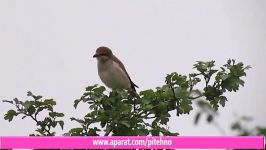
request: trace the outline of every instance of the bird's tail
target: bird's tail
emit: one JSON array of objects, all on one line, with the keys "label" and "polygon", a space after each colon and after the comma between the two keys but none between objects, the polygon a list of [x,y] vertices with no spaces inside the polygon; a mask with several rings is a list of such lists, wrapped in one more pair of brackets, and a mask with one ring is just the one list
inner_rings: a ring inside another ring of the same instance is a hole
[{"label": "bird's tail", "polygon": [[136,92],[136,88],[134,87],[140,88],[138,86],[131,81],[131,87],[134,92]]}]

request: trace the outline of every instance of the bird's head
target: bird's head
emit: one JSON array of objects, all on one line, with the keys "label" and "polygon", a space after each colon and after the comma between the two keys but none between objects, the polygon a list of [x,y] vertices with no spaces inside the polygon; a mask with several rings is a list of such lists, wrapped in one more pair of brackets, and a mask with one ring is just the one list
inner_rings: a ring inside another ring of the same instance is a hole
[{"label": "bird's head", "polygon": [[97,48],[96,51],[96,52],[93,56],[95,59],[96,57],[98,61],[103,61],[103,62],[108,60],[112,58],[113,55],[111,50],[107,47],[102,46],[102,47]]}]

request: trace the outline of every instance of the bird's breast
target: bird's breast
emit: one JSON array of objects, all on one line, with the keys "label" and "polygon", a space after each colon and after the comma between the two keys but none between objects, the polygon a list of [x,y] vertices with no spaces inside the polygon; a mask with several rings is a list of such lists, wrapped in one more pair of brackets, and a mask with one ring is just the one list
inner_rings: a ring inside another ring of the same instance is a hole
[{"label": "bird's breast", "polygon": [[100,78],[104,84],[110,88],[115,89],[129,89],[130,87],[130,82],[126,74],[123,70],[118,64],[112,61],[113,62],[108,62],[101,64],[102,63],[98,63],[98,73],[100,77]]}]

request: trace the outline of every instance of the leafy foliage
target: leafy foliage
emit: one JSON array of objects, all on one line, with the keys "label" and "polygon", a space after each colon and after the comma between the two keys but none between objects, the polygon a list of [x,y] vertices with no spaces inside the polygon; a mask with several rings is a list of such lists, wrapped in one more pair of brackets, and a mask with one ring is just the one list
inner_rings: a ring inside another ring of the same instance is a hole
[{"label": "leafy foliage", "polygon": [[[138,94],[133,92],[124,90],[108,92],[106,90],[103,86],[95,85],[87,87],[84,94],[74,102],[74,106],[76,109],[80,102],[88,103],[91,110],[83,119],[72,118],[71,120],[78,122],[81,126],[80,128],[75,128],[66,133],[68,135],[99,135],[103,130],[106,136],[111,134],[115,136],[120,135],[177,135],[179,134],[170,132],[167,126],[170,116],[171,118],[170,111],[175,111],[177,116],[190,113],[193,108],[192,105],[193,100],[201,98],[205,100],[198,101],[198,104],[212,109],[204,109],[207,110],[212,110],[212,112],[208,112],[207,121],[212,122],[217,110],[218,110],[219,106],[225,106],[227,99],[224,95],[225,92],[237,91],[240,86],[244,86],[244,81],[240,78],[246,75],[245,71],[250,66],[244,67],[243,63],[237,63],[233,60],[229,59],[225,65],[219,69],[212,69],[216,66],[214,61],[205,62],[199,61],[194,66],[197,72],[189,74],[189,76],[182,75],[175,72],[168,74],[165,78],[165,85],[158,87],[154,90],[150,89],[142,91]],[[203,90],[195,89],[195,86],[202,81],[206,82]],[[88,128],[91,126],[96,126],[100,124],[101,128]],[[201,115],[199,112],[197,121]]]},{"label": "leafy foliage", "polygon": [[[245,70],[250,68],[250,66],[246,66],[245,68],[242,62],[238,63],[236,63],[234,59],[229,59],[226,64],[221,67],[220,66],[220,70],[213,69],[214,65],[214,61],[206,62],[201,62],[201,61],[194,65],[194,69],[195,67],[200,73],[195,75],[198,76],[203,76],[203,77],[205,81],[205,88],[203,89],[204,93],[203,94],[210,103],[215,110],[217,110],[220,105],[224,107],[227,100],[227,98],[223,95],[226,91],[230,92],[232,91],[237,92],[235,91],[239,90],[240,85],[244,87],[244,82],[241,78],[241,77],[246,76]],[[214,74],[216,73],[215,79],[213,83],[211,84],[209,83],[213,74]]]},{"label": "leafy foliage", "polygon": [[235,122],[232,123],[231,128],[232,130],[237,132],[237,134],[241,136],[258,135],[262,135],[266,137],[266,127],[257,126],[252,128],[248,127],[247,124],[252,121],[253,121],[253,118],[245,116],[240,116],[242,117],[237,118]]},{"label": "leafy foliage", "polygon": [[[236,119],[236,121],[231,124],[231,130],[236,132],[237,135],[242,136],[264,136],[265,139],[266,136],[266,127],[264,126],[265,127],[260,126],[250,127],[247,126],[248,123],[253,121],[253,118],[245,116],[241,116]],[[265,150],[266,148],[266,143],[264,148]]]},{"label": "leafy foliage", "polygon": [[[245,116],[238,117],[236,116],[235,122],[231,123],[231,130],[235,132],[236,135],[241,136],[262,136],[266,137],[266,127],[264,126],[260,126],[252,127],[248,126],[248,123],[253,121],[253,118]],[[216,121],[218,117],[218,113],[214,111],[214,110],[209,104],[204,101],[198,101],[198,104],[197,102],[200,111],[196,114],[194,122],[195,125],[197,125],[200,119],[203,115],[204,115],[208,116],[206,118],[207,123],[208,123],[215,126],[220,132],[221,134],[226,135],[226,134],[223,128]],[[266,150],[266,146],[265,144],[265,148]]]},{"label": "leafy foliage", "polygon": [[[193,110],[192,104],[193,100],[201,99],[198,103],[207,113],[207,122],[213,122],[216,112],[220,106],[225,106],[227,99],[224,95],[225,93],[239,90],[239,86],[244,86],[244,82],[241,78],[246,75],[245,71],[250,66],[244,67],[243,63],[237,63],[233,60],[229,59],[226,64],[218,69],[214,69],[215,65],[214,61],[203,62],[199,60],[194,66],[195,72],[187,76],[174,72],[166,75],[164,85],[156,87],[156,89],[149,89],[141,91],[138,93],[132,91],[122,90],[115,90],[108,92],[103,86],[95,85],[87,87],[83,95],[78,99],[74,101],[74,109],[82,102],[87,103],[90,110],[82,119],[71,117],[70,120],[78,123],[80,126],[69,130],[65,135],[74,136],[95,136],[103,134],[106,136],[111,135],[115,136],[124,135],[137,135],[141,136],[150,135],[156,136],[161,135],[168,135],[175,136],[179,133],[171,132],[167,125],[171,116],[170,113],[174,111],[177,116],[188,114]],[[38,127],[36,135],[43,135],[50,136],[56,134],[50,130],[58,125],[63,129],[64,124],[63,120],[57,120],[65,115],[52,110],[56,103],[53,99],[42,99],[42,96],[38,96],[34,95],[28,91],[28,96],[34,99],[32,100],[21,101],[16,98],[11,101],[7,100],[3,100],[3,102],[10,103],[16,107],[8,111],[3,118],[11,122],[15,116],[22,115],[22,119],[28,117],[34,120]],[[41,111],[48,111],[48,115],[42,120],[36,119]],[[200,112],[196,117],[195,123],[197,123],[202,114]],[[197,87],[200,82],[204,82],[203,89]]]},{"label": "leafy foliage", "polygon": [[[30,134],[39,136],[40,135],[47,136],[51,136],[55,135],[55,132],[52,132],[51,129],[56,127],[58,125],[63,129],[64,124],[64,120],[59,120],[57,119],[65,116],[63,115],[65,114],[54,111],[53,107],[57,104],[56,103],[53,99],[42,99],[42,96],[38,95],[37,96],[33,94],[30,90],[27,94],[28,97],[33,98],[33,100],[27,100],[23,102],[15,98],[12,101],[8,100],[3,100],[3,102],[9,103],[15,106],[15,110],[13,109],[10,110],[5,114],[4,119],[10,121],[8,122],[12,121],[15,116],[22,115],[22,119],[29,117],[30,118],[36,122],[37,127],[36,132],[37,130],[37,134]],[[43,111],[47,112],[49,116],[45,117],[43,120],[39,120],[38,117],[40,112],[44,112]]]}]

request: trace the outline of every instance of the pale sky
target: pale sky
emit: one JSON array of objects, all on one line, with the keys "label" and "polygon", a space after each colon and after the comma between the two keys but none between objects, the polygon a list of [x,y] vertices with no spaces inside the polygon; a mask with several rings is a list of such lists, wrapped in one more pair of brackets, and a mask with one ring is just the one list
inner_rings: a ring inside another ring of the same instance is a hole
[{"label": "pale sky", "polygon": [[[0,81],[0,99],[11,99],[15,97],[25,99],[28,90],[48,98],[54,98],[57,102],[56,110],[66,114],[64,132],[57,128],[58,136],[79,125],[68,120],[73,116],[82,118],[89,110],[86,104],[80,105],[76,111],[73,106],[74,100],[82,95],[86,86],[96,84],[103,85],[97,74],[96,61],[92,57],[97,47],[102,46],[109,46],[115,55],[123,61],[133,81],[140,87],[138,91],[156,87],[164,84],[164,78],[167,73],[176,72],[183,74],[191,73],[193,64],[199,60],[206,61],[215,59],[218,66],[224,64],[228,58],[233,58],[253,67],[247,74],[245,87],[241,87],[239,92],[227,94],[229,102],[226,103],[226,107],[219,110],[219,122],[226,131],[226,135],[234,135],[229,129],[230,124],[235,118],[234,114],[243,115],[254,117],[255,121],[251,126],[255,124],[266,126],[265,108],[266,104],[265,98],[266,70],[265,64],[266,52],[266,1],[262,0],[193,0],[189,1],[169,0],[105,0],[92,0],[88,1],[82,0],[48,0],[44,1],[38,0],[29,0],[25,1],[15,0],[1,0],[0,5],[0,66],[1,70]],[[215,127],[208,125],[202,119],[199,126],[193,126],[194,114],[198,111],[194,110],[190,115],[172,116],[169,126],[171,131],[178,132],[182,135],[222,135]],[[5,113],[12,107],[5,103],[0,103],[0,135],[29,135],[35,128],[35,123],[29,119],[21,120],[19,116],[10,123],[3,119]]]}]

